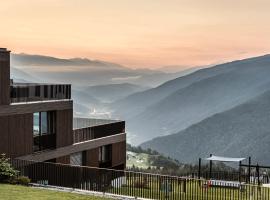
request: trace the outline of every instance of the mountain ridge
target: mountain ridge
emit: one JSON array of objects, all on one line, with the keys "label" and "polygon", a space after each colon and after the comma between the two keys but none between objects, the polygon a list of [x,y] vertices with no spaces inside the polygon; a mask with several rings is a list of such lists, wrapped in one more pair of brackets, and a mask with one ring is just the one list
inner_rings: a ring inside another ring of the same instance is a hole
[{"label": "mountain ridge", "polygon": [[269,90],[252,99],[229,110],[214,115],[177,133],[167,136],[159,137],[144,143],[140,146],[144,148],[158,149],[160,152],[177,159],[182,162],[196,162],[199,157],[204,157],[211,153],[217,155],[233,157],[246,157],[251,156],[257,158],[252,160],[261,164],[270,164],[270,157],[268,154],[270,138],[270,90]]},{"label": "mountain ridge", "polygon": [[[125,112],[119,115],[123,118],[127,118],[129,122],[129,132],[139,138],[137,144],[141,141],[161,135],[170,134],[179,131],[216,113],[224,111],[248,100],[268,89],[269,85],[270,69],[270,55],[258,57],[222,64],[214,67],[203,69],[186,76],[168,82],[156,88],[148,90],[144,92],[131,95],[124,100],[131,99],[131,101],[123,104],[120,100],[114,104],[121,111]],[[171,91],[166,91],[169,85],[173,85]],[[166,93],[162,93],[163,88],[165,88]],[[158,93],[161,93],[160,97]]]},{"label": "mountain ridge", "polygon": [[59,58],[51,56],[39,55],[35,55],[22,53],[20,54],[11,54],[11,61],[13,65],[22,66],[91,66],[93,65],[101,67],[114,67],[122,69],[127,69],[127,68],[121,65],[109,62],[96,60],[91,60],[87,58]]}]

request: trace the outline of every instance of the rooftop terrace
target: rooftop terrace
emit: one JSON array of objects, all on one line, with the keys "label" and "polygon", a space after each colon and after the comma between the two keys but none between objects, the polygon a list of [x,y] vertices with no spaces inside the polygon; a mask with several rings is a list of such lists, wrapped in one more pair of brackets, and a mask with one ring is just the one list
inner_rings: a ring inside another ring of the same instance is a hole
[{"label": "rooftop terrace", "polygon": [[54,84],[34,83],[13,83],[13,81],[11,81],[10,92],[11,99],[11,103],[31,102],[36,101],[60,100],[67,99],[71,99],[71,85],[69,84]]},{"label": "rooftop terrace", "polygon": [[85,128],[97,126],[108,124],[119,122],[121,122],[121,120],[104,119],[87,118],[74,118],[73,121],[73,130]]},{"label": "rooftop terrace", "polygon": [[114,135],[125,133],[125,122],[123,121],[118,120],[98,119],[77,118],[73,118],[73,129],[74,143],[76,143],[95,139]]}]

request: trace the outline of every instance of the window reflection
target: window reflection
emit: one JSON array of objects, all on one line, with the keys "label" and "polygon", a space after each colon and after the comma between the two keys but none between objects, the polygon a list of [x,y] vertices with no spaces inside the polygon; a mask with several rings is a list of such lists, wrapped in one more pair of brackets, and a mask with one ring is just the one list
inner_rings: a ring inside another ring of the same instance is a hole
[{"label": "window reflection", "polygon": [[45,134],[49,133],[48,130],[48,121],[49,121],[47,116],[47,112],[41,112],[41,134]]},{"label": "window reflection", "polygon": [[34,136],[39,135],[40,129],[40,115],[39,114],[41,113],[38,112],[36,113],[34,113],[33,124],[34,124],[33,128],[33,132]]},{"label": "window reflection", "polygon": [[56,135],[55,137],[56,129],[56,125],[55,127],[56,121],[56,112],[54,111],[50,111],[46,112],[37,112],[33,114],[33,140],[33,150],[35,151],[39,151],[47,149],[51,149],[56,147]]}]

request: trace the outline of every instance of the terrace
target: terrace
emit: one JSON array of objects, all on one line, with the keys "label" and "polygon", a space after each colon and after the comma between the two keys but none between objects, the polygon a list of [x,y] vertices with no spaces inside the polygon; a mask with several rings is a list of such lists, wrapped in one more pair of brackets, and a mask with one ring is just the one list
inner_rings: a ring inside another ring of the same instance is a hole
[{"label": "terrace", "polygon": [[[94,119],[82,118],[73,118],[73,143],[74,144],[54,149],[48,149],[45,151],[38,152],[28,155],[19,157],[24,160],[44,161],[54,159],[54,158],[73,154],[79,152],[100,147],[100,146],[104,146],[116,143],[126,141],[125,125],[125,121],[115,120]],[[105,167],[108,166],[106,164],[101,166]]]},{"label": "terrace", "polygon": [[41,101],[58,100],[71,99],[71,85],[69,84],[55,84],[25,83],[15,83],[14,84],[12,80],[11,81],[10,91],[11,103],[21,103],[30,102]]},{"label": "terrace", "polygon": [[125,133],[125,129],[123,128],[125,123],[124,121],[116,120],[99,119],[79,118],[74,118],[73,121],[73,139],[74,143],[77,143],[95,139],[111,136],[118,134]]}]

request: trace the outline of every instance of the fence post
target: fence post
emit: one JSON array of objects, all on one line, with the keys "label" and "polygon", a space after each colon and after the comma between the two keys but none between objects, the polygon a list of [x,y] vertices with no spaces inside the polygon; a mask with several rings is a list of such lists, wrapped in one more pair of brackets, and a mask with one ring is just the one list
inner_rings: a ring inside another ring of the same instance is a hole
[{"label": "fence post", "polygon": [[[209,177],[210,175],[209,179],[212,179],[212,160],[210,160],[210,170]],[[212,154],[210,154],[210,157],[212,157]]]},{"label": "fence post", "polygon": [[241,160],[239,163],[239,183],[241,183]]},{"label": "fence post", "polygon": [[183,188],[184,193],[186,193],[187,185],[186,187],[187,183],[187,179],[185,177],[184,181]]},{"label": "fence post", "polygon": [[248,171],[248,183],[250,183],[251,171],[251,157],[249,157]]},{"label": "fence post", "polygon": [[258,185],[260,185],[260,178],[259,167],[258,162],[256,168],[257,175]]},{"label": "fence post", "polygon": [[198,177],[200,180],[201,176],[201,158],[199,158],[199,164],[198,168],[199,166],[198,173]]}]

